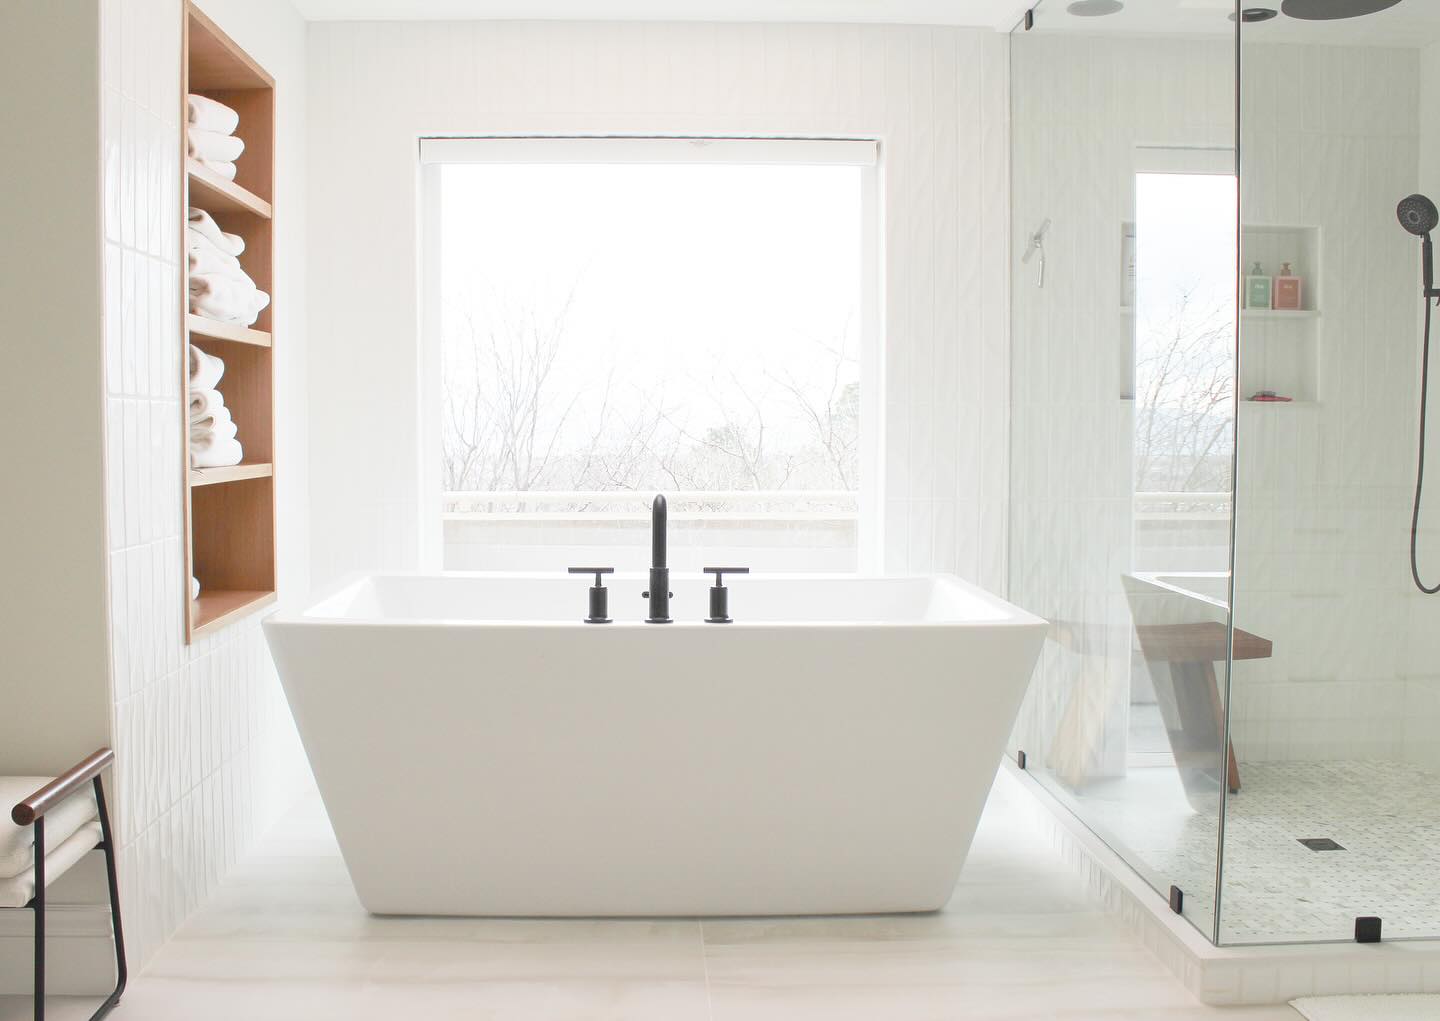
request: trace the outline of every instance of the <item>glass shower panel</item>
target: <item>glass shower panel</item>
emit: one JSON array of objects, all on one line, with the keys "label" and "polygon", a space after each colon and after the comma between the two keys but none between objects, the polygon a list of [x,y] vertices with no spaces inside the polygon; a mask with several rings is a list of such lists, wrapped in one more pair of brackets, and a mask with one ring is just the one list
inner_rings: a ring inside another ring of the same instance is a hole
[{"label": "glass shower panel", "polygon": [[1228,630],[1237,212],[1234,167],[1235,28],[1221,12],[1134,5],[1109,18],[1077,17],[1055,0],[1045,0],[1012,36],[1012,444],[1010,598],[1051,621],[1051,631],[1013,740],[1031,773],[1165,897],[1178,887],[1184,916],[1213,939],[1221,796],[1232,768],[1225,752],[1223,697]]},{"label": "glass shower panel", "polygon": [[[1410,578],[1410,529],[1416,467],[1421,343],[1420,242],[1397,223],[1396,204],[1414,191],[1440,192],[1440,151],[1427,69],[1440,68],[1440,31],[1421,16],[1427,4],[1403,4],[1385,15],[1307,24],[1287,18],[1242,26],[1241,237],[1245,306],[1241,317],[1234,585],[1235,641],[1229,728],[1238,758],[1239,791],[1227,797],[1219,940],[1231,944],[1351,940],[1359,916],[1380,916],[1384,939],[1440,936],[1440,745],[1440,598],[1420,595]],[[1440,570],[1440,500],[1420,520],[1419,558],[1432,574]]]}]

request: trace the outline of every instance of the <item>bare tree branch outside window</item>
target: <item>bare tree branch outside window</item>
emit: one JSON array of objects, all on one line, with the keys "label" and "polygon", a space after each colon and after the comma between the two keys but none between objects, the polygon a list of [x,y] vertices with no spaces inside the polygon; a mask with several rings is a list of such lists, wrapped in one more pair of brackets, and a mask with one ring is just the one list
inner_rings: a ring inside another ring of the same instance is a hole
[{"label": "bare tree branch outside window", "polygon": [[[554,308],[528,306],[487,317],[487,325],[466,314],[445,344],[442,429],[444,486],[450,492],[663,490],[688,491],[857,490],[859,483],[859,390],[857,357],[844,337],[803,343],[805,368],[743,374],[731,368],[687,383],[684,392],[706,391],[710,400],[696,407],[668,403],[666,381],[641,385],[610,357],[604,376],[577,388],[555,372],[576,342],[567,326],[574,290]],[[581,412],[590,427],[579,427]]]}]

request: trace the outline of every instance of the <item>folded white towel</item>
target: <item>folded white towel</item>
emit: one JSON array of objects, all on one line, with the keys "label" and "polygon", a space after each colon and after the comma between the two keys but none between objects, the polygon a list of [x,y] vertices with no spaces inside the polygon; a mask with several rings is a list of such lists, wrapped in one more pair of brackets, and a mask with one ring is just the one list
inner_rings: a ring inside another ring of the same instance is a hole
[{"label": "folded white towel", "polygon": [[209,318],[251,326],[269,303],[269,295],[257,288],[247,280],[238,281],[226,276],[207,274],[194,274],[189,277],[190,311]]},{"label": "folded white towel", "polygon": [[198,599],[201,589],[197,578],[192,576],[190,580],[190,591],[191,599]]},{"label": "folded white towel", "polygon": [[213,443],[236,438],[238,431],[236,424],[228,416],[228,411],[224,416],[204,419],[199,422],[191,424],[189,439],[192,444],[203,443]]},{"label": "folded white towel", "polygon": [[192,228],[208,240],[223,253],[237,257],[243,253],[246,244],[240,236],[222,231],[212,217],[205,210],[190,206],[187,213],[187,226]]},{"label": "folded white towel", "polygon": [[237,439],[233,438],[192,441],[190,445],[191,466],[199,468],[231,466],[241,463],[243,457],[243,450]]},{"label": "folded white towel", "polygon": [[199,416],[193,415],[189,418],[189,424],[192,431],[199,430],[209,430],[218,425],[231,422],[232,418],[230,410],[222,404]]},{"label": "folded white towel", "polygon": [[191,418],[189,424],[191,441],[214,435],[226,438],[235,435],[235,426],[229,409],[222,406],[211,413],[197,418]]},{"label": "folded white towel", "polygon": [[194,227],[186,225],[186,247],[188,259],[188,267],[191,272],[210,273],[219,273],[235,277],[249,279],[238,259],[219,248],[203,233]]},{"label": "folded white towel", "polygon": [[192,389],[189,394],[188,407],[189,418],[192,423],[197,420],[213,414],[219,410],[224,409],[223,395],[216,389]]},{"label": "folded white towel", "polygon": [[237,112],[223,103],[199,94],[188,94],[187,99],[187,121],[194,128],[226,134],[232,134],[238,126],[239,116]]},{"label": "folded white towel", "polygon": [[187,154],[204,161],[232,162],[240,156],[245,148],[243,140],[231,134],[205,130],[192,126],[186,131]]},{"label": "folded white towel", "polygon": [[200,159],[201,165],[228,181],[234,181],[238,169],[233,161],[224,161]]},{"label": "folded white towel", "polygon": [[190,274],[223,276],[253,286],[253,282],[238,261],[214,248],[207,242],[193,246],[187,253],[187,269]]},{"label": "folded white towel", "polygon": [[191,391],[214,390],[224,373],[224,361],[192,345],[189,348],[188,374]]}]

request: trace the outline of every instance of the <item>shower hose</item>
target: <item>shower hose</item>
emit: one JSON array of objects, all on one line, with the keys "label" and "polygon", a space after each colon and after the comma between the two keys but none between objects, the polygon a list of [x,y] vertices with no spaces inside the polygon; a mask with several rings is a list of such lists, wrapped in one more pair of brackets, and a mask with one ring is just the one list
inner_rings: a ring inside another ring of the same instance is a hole
[{"label": "shower hose", "polygon": [[1428,401],[1428,371],[1429,367],[1432,311],[1431,299],[1427,295],[1424,300],[1425,308],[1422,356],[1421,395],[1420,408],[1418,454],[1415,491],[1410,534],[1410,564],[1413,581],[1422,593],[1430,595],[1440,592],[1440,582],[1433,586],[1426,586],[1421,578],[1418,564],[1417,537],[1424,482]]}]

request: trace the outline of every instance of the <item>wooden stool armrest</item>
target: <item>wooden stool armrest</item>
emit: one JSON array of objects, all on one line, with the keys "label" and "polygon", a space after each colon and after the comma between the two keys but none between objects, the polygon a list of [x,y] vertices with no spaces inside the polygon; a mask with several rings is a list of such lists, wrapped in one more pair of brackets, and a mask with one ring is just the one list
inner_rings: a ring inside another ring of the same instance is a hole
[{"label": "wooden stool armrest", "polygon": [[26,826],[31,825],[48,811],[79,790],[114,761],[114,752],[108,748],[101,748],[91,754],[51,782],[14,806],[10,816],[17,825]]}]

